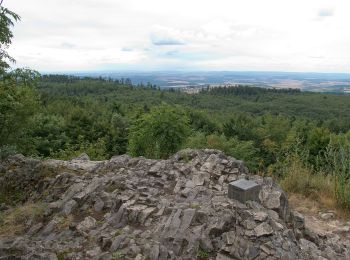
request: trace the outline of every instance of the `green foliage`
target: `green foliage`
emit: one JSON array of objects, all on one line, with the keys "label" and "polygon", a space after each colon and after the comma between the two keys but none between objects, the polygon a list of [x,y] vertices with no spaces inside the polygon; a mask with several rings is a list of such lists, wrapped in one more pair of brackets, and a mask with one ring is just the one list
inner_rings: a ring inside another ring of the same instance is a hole
[{"label": "green foliage", "polygon": [[126,254],[122,253],[119,249],[118,251],[113,252],[112,256],[112,260],[124,259],[125,255]]},{"label": "green foliage", "polygon": [[345,134],[336,135],[332,135],[324,156],[325,162],[324,166],[324,170],[331,174],[335,180],[335,193],[337,200],[340,204],[350,210],[350,131]]},{"label": "green foliage", "polygon": [[[110,156],[112,156],[116,154],[122,154],[126,153],[128,140],[129,127],[129,123],[127,118],[116,112],[114,113],[113,113],[111,117],[110,128],[109,134],[107,138],[107,149]],[[120,112],[121,112],[119,108],[118,110]]]},{"label": "green foliage", "polygon": [[12,62],[14,61],[7,52],[7,49],[11,43],[13,35],[11,30],[14,23],[20,19],[18,15],[4,7],[0,5],[0,146],[1,156],[3,157],[11,153],[8,147],[15,147],[19,150],[28,150],[27,147],[31,143],[31,139],[28,135],[28,131],[31,127],[30,123],[31,116],[38,110],[38,94],[34,88],[35,84],[39,77],[38,73],[29,69],[18,69],[8,72],[10,67],[8,62]]},{"label": "green foliage", "polygon": [[226,123],[223,126],[223,130],[224,134],[228,137],[237,137],[242,140],[252,140],[255,136],[255,135],[253,131],[256,126],[254,121],[253,118],[245,114],[238,114],[232,118]]},{"label": "green foliage", "polygon": [[223,135],[216,135],[214,134],[210,135],[206,135],[200,132],[198,132],[188,138],[183,146],[184,148],[203,149],[207,148],[220,150],[233,157],[243,160],[247,166],[251,171],[257,171],[259,164],[257,157],[258,149],[254,145],[252,141],[246,141],[240,140],[234,137],[228,138]]},{"label": "green foliage", "polygon": [[91,160],[102,160],[106,158],[106,143],[104,139],[99,139],[95,142],[91,143],[85,140],[83,136],[78,136],[78,140],[77,143],[73,144],[68,143],[65,148],[66,149],[60,149],[56,152],[52,152],[51,155],[52,157],[64,160],[70,160],[78,156],[83,153],[87,153],[89,156]]},{"label": "green foliage", "polygon": [[1,79],[4,76],[5,70],[9,68],[9,66],[8,61],[13,62],[14,62],[14,60],[6,51],[12,41],[13,33],[12,34],[11,28],[14,24],[14,22],[19,20],[20,18],[17,14],[4,7],[0,5],[0,75]]},{"label": "green foliage", "polygon": [[3,145],[5,146],[0,146],[0,160],[5,158],[11,155],[13,155],[17,153],[16,147],[15,146],[7,145]]},{"label": "green foliage", "polygon": [[199,131],[207,134],[211,134],[216,132],[219,130],[219,126],[213,121],[212,121],[206,113],[197,111],[196,110],[188,109],[187,113],[189,118],[189,122],[191,127],[193,131]]},{"label": "green foliage", "polygon": [[136,156],[142,155],[151,158],[166,158],[178,150],[190,132],[189,125],[189,120],[183,109],[163,104],[150,110],[150,113],[144,114],[135,122],[130,131],[129,142],[129,151],[131,155]]},{"label": "green foliage", "polygon": [[210,255],[210,253],[202,249],[199,249],[197,253],[197,258],[200,259],[209,259]]}]

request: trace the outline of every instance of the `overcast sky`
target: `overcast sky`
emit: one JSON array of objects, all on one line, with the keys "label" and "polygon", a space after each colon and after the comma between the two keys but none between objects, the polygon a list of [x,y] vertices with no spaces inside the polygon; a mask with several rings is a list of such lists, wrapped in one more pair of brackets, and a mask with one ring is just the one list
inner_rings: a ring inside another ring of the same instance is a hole
[{"label": "overcast sky", "polygon": [[121,70],[236,70],[350,72],[350,0],[344,0],[121,0],[4,0],[3,5],[19,14],[23,18],[14,28],[15,37],[10,52],[17,60],[17,66],[26,66],[42,71]]}]

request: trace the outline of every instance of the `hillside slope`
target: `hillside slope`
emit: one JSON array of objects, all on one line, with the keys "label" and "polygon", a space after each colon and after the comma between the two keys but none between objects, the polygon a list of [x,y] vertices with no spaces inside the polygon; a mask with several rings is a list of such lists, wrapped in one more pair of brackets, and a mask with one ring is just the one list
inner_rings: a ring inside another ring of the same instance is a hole
[{"label": "hillside slope", "polygon": [[[271,179],[250,175],[243,163],[216,150],[182,150],[167,160],[153,160],[124,156],[116,156],[106,161],[90,161],[86,155],[70,161],[48,160],[42,161],[24,157],[20,155],[9,157],[1,163],[0,172],[1,199],[6,203],[1,204],[0,245],[0,259],[197,259],[215,259],[219,260],[240,259],[346,259],[350,253],[350,242],[341,240],[335,235],[320,236],[305,228],[303,216],[290,210],[286,195]],[[262,186],[259,196],[259,202],[248,201],[245,205],[227,197],[227,183],[240,178],[246,178],[254,180]]]}]

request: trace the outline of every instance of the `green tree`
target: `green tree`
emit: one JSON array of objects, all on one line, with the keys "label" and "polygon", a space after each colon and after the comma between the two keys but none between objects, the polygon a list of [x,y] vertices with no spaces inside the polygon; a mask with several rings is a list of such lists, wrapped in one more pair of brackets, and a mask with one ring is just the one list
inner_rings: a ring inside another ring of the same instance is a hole
[{"label": "green tree", "polygon": [[259,163],[258,150],[254,145],[253,141],[241,141],[236,137],[228,138],[223,135],[218,135],[214,134],[206,135],[200,132],[196,132],[188,138],[183,146],[184,148],[203,149],[208,148],[213,149],[217,149],[222,151],[228,155],[244,161],[250,171],[255,172],[258,170]]},{"label": "green tree", "polygon": [[35,114],[38,108],[38,101],[39,97],[37,92],[34,88],[38,75],[36,72],[26,69],[18,69],[12,72],[7,73],[6,77],[0,80],[0,146],[7,145],[16,145],[23,149],[25,145],[24,143],[29,141],[27,137],[29,126],[31,121],[30,117]]},{"label": "green tree", "polygon": [[116,155],[125,154],[127,150],[128,137],[129,123],[126,117],[125,117],[118,113],[113,113],[111,118],[109,134],[108,135],[107,150],[110,156]]},{"label": "green tree", "polygon": [[10,66],[9,67],[9,62],[14,62],[15,60],[8,54],[7,50],[10,45],[12,41],[13,34],[11,30],[11,28],[14,24],[14,22],[20,20],[20,18],[17,14],[2,6],[2,2],[1,0],[0,7],[0,73],[1,77],[3,77],[5,72]]},{"label": "green tree", "polygon": [[219,127],[211,120],[209,118],[205,113],[201,112],[191,109],[189,109],[188,112],[191,127],[194,131],[198,131],[203,132],[207,134],[210,134],[215,132],[218,131]]},{"label": "green tree", "polygon": [[35,113],[38,103],[38,96],[33,86],[35,85],[39,75],[38,73],[29,69],[18,69],[8,72],[10,67],[9,62],[14,62],[14,59],[8,54],[7,50],[12,41],[13,34],[11,30],[14,22],[19,20],[20,18],[17,14],[3,7],[1,0],[0,5],[0,147],[12,146],[16,146],[23,152],[30,141],[27,137],[29,127],[30,117]]},{"label": "green tree", "polygon": [[224,134],[228,137],[237,137],[241,140],[253,140],[253,136],[254,136],[253,130],[255,126],[253,118],[247,115],[243,114],[238,114],[231,118],[230,121],[224,124],[223,129]]},{"label": "green tree", "polygon": [[151,109],[150,113],[144,114],[133,125],[130,130],[129,141],[129,145],[128,149],[130,154],[134,156],[145,156],[151,158],[166,158],[178,150],[190,132],[189,124],[189,120],[183,109],[179,107],[163,104],[159,106]]}]

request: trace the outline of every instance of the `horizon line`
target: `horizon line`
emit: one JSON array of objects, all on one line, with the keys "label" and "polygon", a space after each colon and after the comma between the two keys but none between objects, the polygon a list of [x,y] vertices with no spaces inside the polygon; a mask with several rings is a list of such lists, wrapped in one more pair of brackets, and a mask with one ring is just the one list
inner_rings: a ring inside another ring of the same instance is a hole
[{"label": "horizon line", "polygon": [[170,69],[164,70],[151,70],[136,69],[132,70],[71,70],[63,71],[57,70],[51,71],[39,70],[39,73],[44,74],[64,74],[87,73],[174,73],[178,72],[185,73],[238,73],[276,73],[297,74],[336,74],[349,75],[350,77],[350,72],[335,72],[313,71],[292,71],[260,70],[184,70],[178,69],[168,70]]}]

